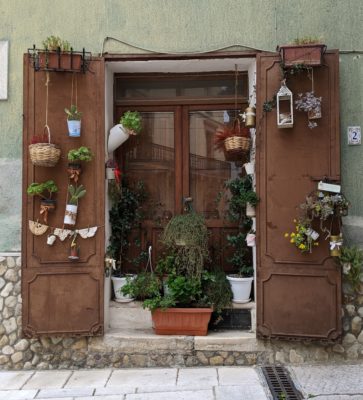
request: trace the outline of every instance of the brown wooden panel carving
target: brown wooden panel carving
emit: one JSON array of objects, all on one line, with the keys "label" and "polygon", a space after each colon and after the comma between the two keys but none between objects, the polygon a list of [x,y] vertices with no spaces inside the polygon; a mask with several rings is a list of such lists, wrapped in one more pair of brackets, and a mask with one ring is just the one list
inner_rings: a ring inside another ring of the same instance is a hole
[{"label": "brown wooden panel carving", "polygon": [[299,214],[299,206],[308,194],[317,188],[317,178],[327,177],[339,181],[340,160],[339,154],[338,59],[338,52],[328,52],[324,58],[324,65],[314,69],[312,78],[303,73],[288,78],[287,85],[296,98],[298,93],[311,91],[313,83],[316,96],[322,96],[322,118],[318,120],[318,127],[309,130],[306,113],[294,110],[294,127],[289,129],[278,129],[276,121],[276,109],[263,114],[262,107],[264,102],[271,99],[277,92],[281,84],[280,58],[273,54],[259,55],[257,61],[258,128],[257,137],[257,191],[261,198],[258,210],[257,220],[259,247],[257,252],[258,322],[258,333],[265,338],[271,336],[331,339],[339,337],[341,329],[340,315],[341,279],[334,261],[329,256],[329,242],[322,239],[320,245],[310,254],[301,254],[284,236],[284,232],[292,232],[295,228],[293,221]]},{"label": "brown wooden panel carving", "polygon": [[[23,227],[22,231],[23,305],[23,331],[26,336],[55,333],[60,334],[101,334],[103,330],[103,279],[104,257],[104,165],[105,159],[104,136],[104,59],[93,59],[90,64],[90,71],[84,74],[59,73],[49,72],[48,124],[50,128],[52,142],[58,144],[62,151],[60,160],[56,166],[51,168],[34,166],[29,159],[28,146],[33,136],[43,133],[46,114],[46,88],[47,76],[44,71],[35,72],[25,55],[24,60],[24,100],[23,171]],[[67,197],[68,177],[67,172],[68,150],[87,145],[95,155],[90,163],[82,163],[82,171],[78,183],[84,185],[87,193],[79,202],[76,226],[64,226],[63,221]],[[42,182],[53,179],[60,190],[54,197],[57,201],[56,210],[47,214],[49,228],[45,235],[35,236],[28,230],[28,219],[43,223],[43,218],[39,213],[40,198],[26,196],[26,189],[31,182]],[[74,261],[68,258],[70,252],[71,238],[67,238],[62,242],[58,237],[52,246],[46,245],[47,235],[52,233],[53,228],[81,229],[98,226],[96,236],[87,238],[77,237],[77,243],[80,248],[79,261]],[[81,138],[68,137],[65,109],[71,106],[72,84],[74,104],[77,89],[77,108],[83,113]]]}]

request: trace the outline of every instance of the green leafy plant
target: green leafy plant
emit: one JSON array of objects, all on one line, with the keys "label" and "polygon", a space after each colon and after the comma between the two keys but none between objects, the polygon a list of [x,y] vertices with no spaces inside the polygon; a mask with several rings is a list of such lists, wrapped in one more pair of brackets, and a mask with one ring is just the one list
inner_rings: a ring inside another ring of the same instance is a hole
[{"label": "green leafy plant", "polygon": [[294,39],[293,38],[292,44],[297,45],[316,44],[321,44],[323,40],[322,40],[321,36],[320,38],[316,36],[304,36],[302,37],[298,37]]},{"label": "green leafy plant", "polygon": [[124,295],[129,295],[133,298],[140,300],[144,300],[156,296],[160,293],[161,287],[161,281],[156,274],[151,272],[143,271],[133,278],[126,277],[127,283],[123,286],[121,290]]},{"label": "green leafy plant", "polygon": [[175,255],[173,254],[169,254],[159,259],[156,265],[155,269],[155,273],[159,276],[161,277],[166,276],[170,274],[175,274],[176,272],[175,259]]},{"label": "green leafy plant", "polygon": [[276,106],[276,96],[275,94],[271,100],[266,100],[263,104],[263,111],[266,112],[271,112],[273,108],[277,107]]},{"label": "green leafy plant", "polygon": [[109,244],[107,251],[111,258],[117,260],[117,269],[115,272],[116,275],[121,275],[121,264],[122,260],[127,260],[127,255],[131,242],[131,234],[132,230],[138,227],[143,217],[142,207],[148,196],[143,182],[139,181],[132,188],[125,177],[123,177],[121,183],[121,191],[113,191],[113,204],[109,214],[109,219],[111,226],[111,234],[109,240]]},{"label": "green leafy plant", "polygon": [[213,307],[214,311],[220,314],[224,308],[230,307],[232,298],[233,297],[230,285],[226,278],[226,274],[221,270],[217,270],[213,272],[205,271],[202,276],[202,291],[203,299],[207,305]]},{"label": "green leafy plant", "polygon": [[69,198],[68,199],[68,204],[75,205],[79,204],[78,203],[78,200],[81,198],[86,194],[86,190],[85,190],[83,185],[76,186],[70,185],[68,187]]},{"label": "green leafy plant", "polygon": [[60,48],[60,51],[70,51],[71,47],[70,43],[68,41],[64,40],[57,36],[52,35],[48,37],[42,42],[44,49],[51,51],[56,51]]},{"label": "green leafy plant", "polygon": [[363,272],[363,251],[356,246],[342,246],[341,249],[341,254],[338,259],[342,268],[343,274],[351,285],[353,290],[356,291],[359,289],[360,283],[360,277]]},{"label": "green leafy plant", "polygon": [[174,216],[169,222],[165,228],[161,240],[171,253],[175,254],[175,262],[178,272],[187,276],[199,278],[203,269],[205,263],[209,256],[208,245],[208,232],[205,224],[205,220],[203,216],[194,212],[187,212],[185,214]]},{"label": "green leafy plant", "polygon": [[67,115],[67,119],[70,120],[74,121],[75,120],[81,120],[82,114],[82,112],[78,111],[77,106],[75,105],[71,105],[70,109],[66,108],[64,110]]},{"label": "green leafy plant", "polygon": [[[37,183],[35,182],[29,185],[27,189],[27,194],[31,196],[38,196],[46,200],[50,200],[52,196],[52,194],[58,192],[58,188],[53,180],[49,180],[43,183]],[[48,192],[48,195],[45,195],[44,192]]]},{"label": "green leafy plant", "polygon": [[135,111],[126,111],[122,116],[120,120],[120,124],[124,125],[122,126],[124,127],[130,131],[130,134],[136,135],[140,133],[142,128],[142,118],[139,112]]},{"label": "green leafy plant", "polygon": [[251,264],[251,253],[249,248],[247,247],[245,239],[246,239],[246,235],[244,232],[240,232],[235,235],[228,235],[227,240],[229,244],[234,250],[232,256],[227,260],[232,266],[235,272],[233,275],[240,277],[249,277],[253,276],[253,267]]},{"label": "green leafy plant", "polygon": [[93,156],[93,154],[89,148],[84,146],[82,146],[77,149],[71,149],[68,153],[68,160],[72,162],[81,161],[83,161],[88,162],[92,160]]}]

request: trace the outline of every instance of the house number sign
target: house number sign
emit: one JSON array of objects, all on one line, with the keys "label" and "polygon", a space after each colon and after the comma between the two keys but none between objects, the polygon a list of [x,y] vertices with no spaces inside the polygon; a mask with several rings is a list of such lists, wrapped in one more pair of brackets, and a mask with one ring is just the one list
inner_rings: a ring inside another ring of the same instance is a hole
[{"label": "house number sign", "polygon": [[348,127],[347,131],[348,137],[348,145],[360,145],[361,143],[361,127],[359,126],[355,126],[353,127]]}]

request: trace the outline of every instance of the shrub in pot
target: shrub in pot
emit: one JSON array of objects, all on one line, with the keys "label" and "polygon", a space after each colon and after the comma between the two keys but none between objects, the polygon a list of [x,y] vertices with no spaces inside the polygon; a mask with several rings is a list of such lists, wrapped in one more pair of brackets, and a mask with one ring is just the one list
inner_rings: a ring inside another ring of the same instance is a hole
[{"label": "shrub in pot", "polygon": [[49,180],[43,183],[37,183],[35,182],[29,185],[27,189],[27,194],[31,196],[38,196],[41,198],[40,209],[40,215],[43,215],[43,219],[45,223],[47,223],[48,213],[54,210],[56,206],[56,200],[52,199],[52,194],[58,192],[58,188],[53,180]]}]

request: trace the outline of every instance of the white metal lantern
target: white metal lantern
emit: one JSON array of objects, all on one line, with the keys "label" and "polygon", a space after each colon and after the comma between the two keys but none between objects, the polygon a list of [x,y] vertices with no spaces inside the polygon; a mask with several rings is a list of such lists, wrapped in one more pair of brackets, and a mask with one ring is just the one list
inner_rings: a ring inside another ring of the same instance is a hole
[{"label": "white metal lantern", "polygon": [[293,95],[286,85],[285,79],[284,80],[281,87],[278,92],[276,97],[277,109],[277,124],[278,128],[289,128],[293,127],[293,121],[294,123],[293,114]]}]

